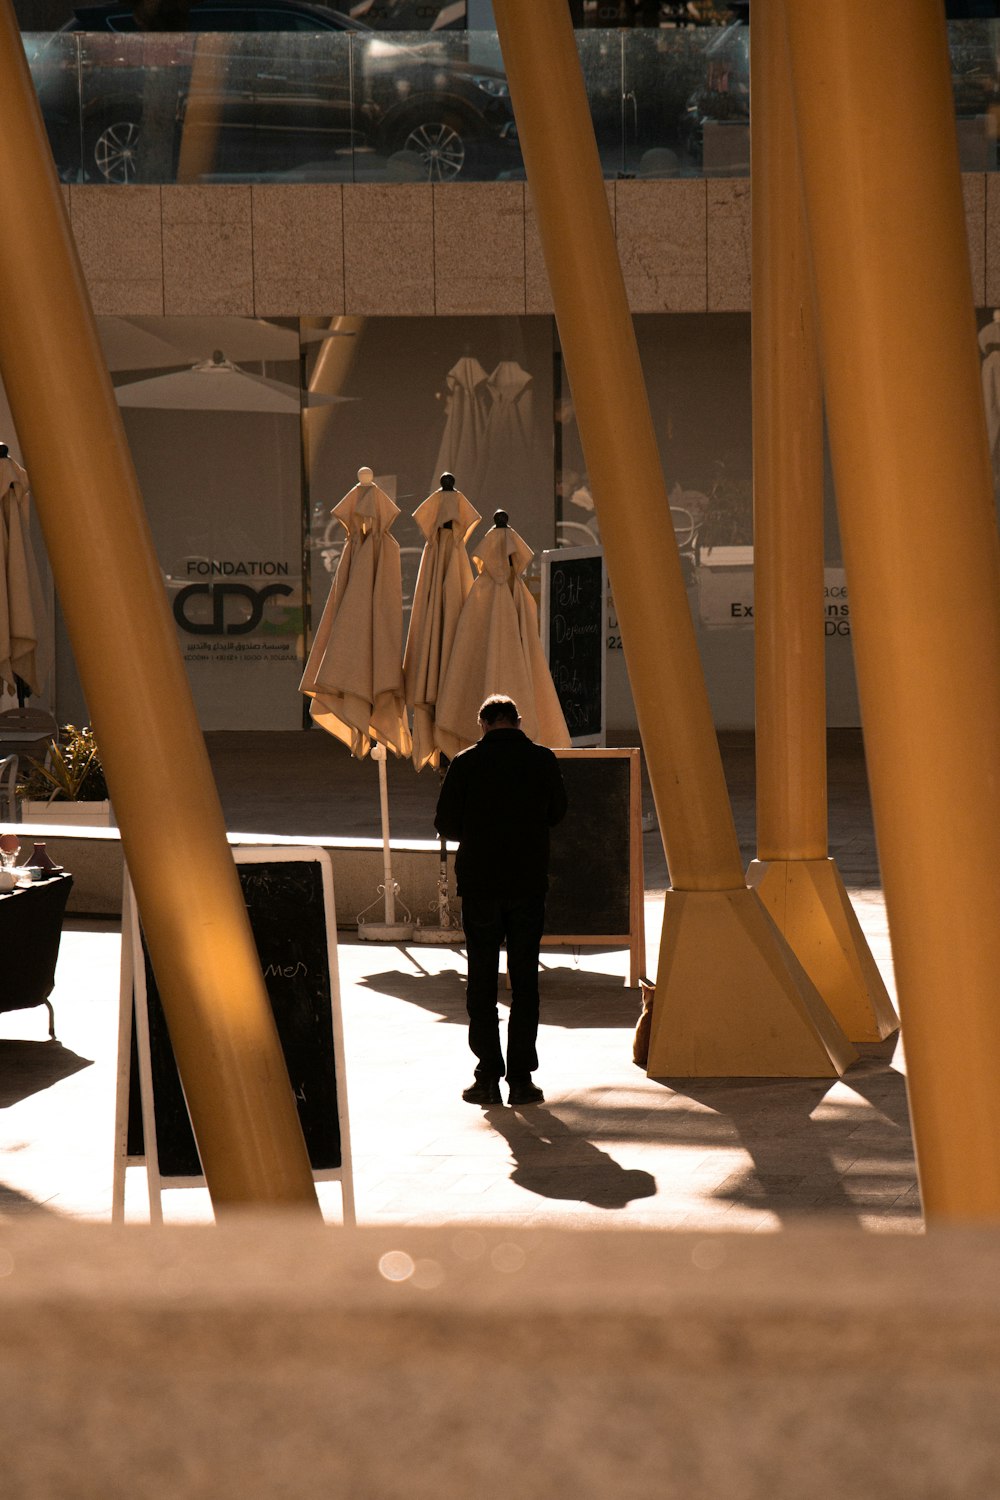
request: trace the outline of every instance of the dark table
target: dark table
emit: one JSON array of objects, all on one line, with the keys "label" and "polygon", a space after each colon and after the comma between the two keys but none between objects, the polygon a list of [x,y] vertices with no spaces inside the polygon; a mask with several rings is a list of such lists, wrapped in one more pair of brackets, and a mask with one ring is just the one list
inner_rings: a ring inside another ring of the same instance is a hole
[{"label": "dark table", "polygon": [[50,1017],[49,1035],[55,1038],[54,1013],[48,997],[53,987],[64,913],[73,882],[71,875],[60,873],[48,879],[17,887],[14,891],[0,894],[0,1012],[46,1005]]}]

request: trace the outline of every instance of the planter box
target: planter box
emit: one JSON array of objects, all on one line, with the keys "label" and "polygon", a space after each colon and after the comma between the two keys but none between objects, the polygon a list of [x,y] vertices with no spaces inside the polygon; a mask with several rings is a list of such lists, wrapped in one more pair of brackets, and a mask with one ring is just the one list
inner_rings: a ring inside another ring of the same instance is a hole
[{"label": "planter box", "polygon": [[39,801],[26,799],[20,802],[20,821],[25,824],[45,824],[53,826],[115,826],[110,801]]}]

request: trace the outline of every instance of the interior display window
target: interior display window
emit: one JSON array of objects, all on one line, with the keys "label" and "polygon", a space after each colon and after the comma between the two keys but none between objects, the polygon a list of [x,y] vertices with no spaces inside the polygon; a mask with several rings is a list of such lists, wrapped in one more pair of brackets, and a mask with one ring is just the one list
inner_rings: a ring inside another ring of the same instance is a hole
[{"label": "interior display window", "polygon": [[553,452],[552,321],[548,317],[308,319],[301,328],[305,394],[334,401],[307,410],[307,550],[313,624],[319,619],[344,542],[344,530],[329,512],[356,482],[358,469],[365,464],[402,512],[392,529],[402,553],[404,611],[407,619],[424,540],[411,515],[448,471],[483,519],[470,539],[470,553],[490,525],[495,510],[506,509],[513,525],[537,555],[526,581],[535,588],[540,574],[537,554],[555,543]]},{"label": "interior display window", "polygon": [[303,722],[297,685],[302,671],[303,614],[298,340],[294,328],[252,319],[171,318],[99,320],[162,572],[167,597],[203,729],[295,729]]}]

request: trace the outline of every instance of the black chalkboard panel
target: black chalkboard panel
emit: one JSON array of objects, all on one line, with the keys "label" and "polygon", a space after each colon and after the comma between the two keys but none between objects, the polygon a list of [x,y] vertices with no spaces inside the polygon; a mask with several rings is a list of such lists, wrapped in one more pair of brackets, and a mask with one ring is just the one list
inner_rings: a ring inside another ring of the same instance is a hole
[{"label": "black chalkboard panel", "polygon": [[567,790],[569,805],[565,819],[551,831],[550,880],[546,908],[546,930],[551,933],[604,936],[628,934],[630,926],[630,765],[625,758],[560,758],[560,767]]},{"label": "black chalkboard panel", "polygon": [[544,945],[627,945],[629,952],[628,984],[635,988],[646,967],[644,909],[640,753],[636,748],[602,748],[557,749],[556,753],[569,796],[566,819],[551,831],[550,886],[547,899]]},{"label": "black chalkboard panel", "polygon": [[[327,920],[321,861],[315,860],[278,860],[238,864],[239,876],[314,1173],[339,1169],[342,1164]],[[159,1178],[164,1179],[201,1178],[202,1172],[152,967],[143,945]],[[145,1157],[135,1036],[133,1027],[132,1076],[129,1094],[127,1156],[132,1159]]]},{"label": "black chalkboard panel", "polygon": [[544,628],[547,659],[569,732],[573,742],[604,740],[604,685],[606,594],[603,557],[598,550],[568,548],[543,554],[547,571],[544,589]]}]

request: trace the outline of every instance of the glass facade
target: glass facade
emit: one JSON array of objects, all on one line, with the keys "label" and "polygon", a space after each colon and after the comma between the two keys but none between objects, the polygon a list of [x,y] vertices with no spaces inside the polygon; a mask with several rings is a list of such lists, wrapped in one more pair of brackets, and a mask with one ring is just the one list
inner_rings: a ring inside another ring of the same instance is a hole
[{"label": "glass facade", "polygon": [[[403,554],[404,609],[408,618],[422,542],[411,514],[449,470],[482,516],[470,552],[503,507],[536,556],[526,578],[537,598],[543,549],[600,543],[600,531],[553,319],[546,317],[340,318],[265,321],[245,318],[100,318],[98,324],[141,486],[181,649],[205,729],[297,729],[304,721],[299,676],[342,549],[343,531],[330,512],[367,465],[402,510],[393,530]],[[635,325],[669,499],[669,508],[714,714],[720,728],[751,728],[753,721],[753,524],[749,314],[638,315]],[[841,557],[831,475],[827,464],[825,619],[830,725],[859,723],[851,648],[850,599]],[[977,313],[984,407],[1000,512],[1000,317],[988,308]],[[43,566],[48,611],[55,616],[56,674],[46,699],[64,722],[87,720],[67,637]],[[606,628],[608,725],[614,732],[634,729],[635,719],[613,601],[609,596]],[[18,451],[13,423],[0,387],[0,437]],[[35,521],[35,551],[44,563],[44,546]]]},{"label": "glass facade", "polygon": [[313,319],[301,330],[305,392],[337,399],[334,404],[309,410],[306,416],[306,549],[312,620],[319,620],[346,533],[330,515],[332,507],[357,481],[357,469],[367,465],[402,512],[392,530],[402,552],[404,611],[408,618],[423,540],[411,514],[449,471],[484,519],[472,538],[472,549],[501,507],[536,555],[528,584],[539,577],[538,553],[556,544],[553,462],[553,323],[546,317]]},{"label": "glass facade", "polygon": [[[523,166],[495,32],[316,31],[315,15],[303,19],[304,30],[264,30],[258,10],[249,11],[247,33],[136,34],[131,10],[123,9],[116,31],[24,37],[59,175],[63,180],[103,184],[240,181],[339,182],[485,181],[524,178]],[[607,177],[740,176],[749,173],[749,28],[738,24],[721,28],[580,30],[579,50],[604,171]],[[1000,100],[1000,22],[952,21],[949,30],[962,166],[969,171],[997,168],[996,123]]]},{"label": "glass facade", "polygon": [[[312,632],[326,601],[345,535],[330,513],[367,465],[401,510],[393,531],[402,551],[404,608],[408,617],[423,542],[411,515],[448,470],[483,517],[469,544],[472,552],[501,507],[536,555],[526,580],[538,597],[541,551],[600,542],[599,528],[555,329],[551,317],[338,318],[265,321],[245,318],[100,318],[98,324],[148,513],[174,622],[203,727],[207,729],[295,729],[304,722],[298,684]],[[638,315],[635,324],[668,492],[670,524],[675,532],[716,722],[725,728],[753,725],[753,557],[750,320],[747,314]],[[831,725],[858,723],[851,652],[849,607],[828,477],[826,634]],[[608,728],[627,732],[636,724],[613,599],[609,598],[606,635]],[[981,313],[984,387],[993,453],[999,452],[1000,322]],[[60,718],[80,722],[87,718],[64,629],[57,625],[57,699]],[[0,437],[14,428],[0,406]]]}]

